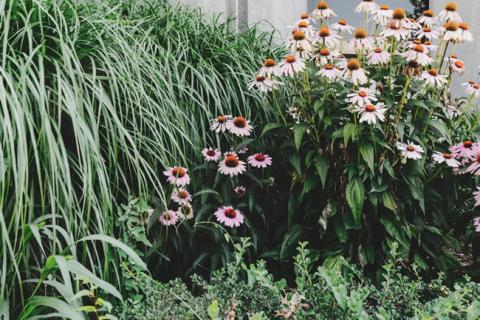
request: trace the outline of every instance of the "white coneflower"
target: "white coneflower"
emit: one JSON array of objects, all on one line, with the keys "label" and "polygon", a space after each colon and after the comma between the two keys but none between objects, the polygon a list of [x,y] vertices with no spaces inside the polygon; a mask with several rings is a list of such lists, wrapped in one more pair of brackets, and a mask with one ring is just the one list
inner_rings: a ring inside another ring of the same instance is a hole
[{"label": "white coneflower", "polygon": [[348,62],[347,67],[344,72],[344,76],[348,79],[352,81],[354,85],[360,85],[368,82],[368,79],[366,75],[367,73],[363,68],[362,70],[361,66],[360,62],[356,59],[350,59]]},{"label": "white coneflower", "polygon": [[404,74],[408,75],[412,77],[418,77],[420,76],[422,72],[422,68],[417,61],[413,60],[409,60],[411,61],[407,61],[407,64],[404,69]]},{"label": "white coneflower", "polygon": [[211,148],[204,148],[202,151],[202,155],[203,155],[206,161],[217,161],[220,159],[221,155],[221,154],[220,150]]},{"label": "white coneflower", "polygon": [[426,85],[433,88],[440,88],[444,86],[447,82],[445,76],[439,75],[438,70],[434,69],[431,69],[427,71],[422,72],[421,79],[425,80]]},{"label": "white coneflower", "polygon": [[442,164],[440,163],[445,163],[450,167],[454,168],[458,168],[460,166],[460,162],[459,161],[455,159],[454,155],[452,153],[448,153],[434,152],[432,156],[433,160],[437,163]]},{"label": "white coneflower", "polygon": [[411,31],[404,28],[399,28],[393,23],[388,22],[386,29],[381,32],[380,35],[386,39],[393,37],[394,38],[398,41],[400,41],[406,39],[410,36],[411,32]]},{"label": "white coneflower", "polygon": [[287,45],[291,52],[297,55],[301,58],[306,58],[310,56],[311,56],[311,52],[312,48],[310,40],[308,40],[304,31],[299,30],[292,33]]},{"label": "white coneflower", "polygon": [[171,200],[180,205],[188,204],[192,200],[192,196],[191,195],[187,190],[183,188],[179,188],[178,190],[174,190],[171,195]]},{"label": "white coneflower", "polygon": [[340,55],[338,51],[332,51],[326,48],[322,48],[324,49],[317,50],[317,52],[314,56],[314,61],[318,64],[322,65],[326,64],[331,63]]},{"label": "white coneflower", "polygon": [[423,38],[428,40],[437,39],[438,39],[439,35],[440,35],[439,31],[430,27],[423,27],[423,28],[415,32],[415,36],[419,38]]},{"label": "white coneflower", "polygon": [[320,72],[317,73],[319,76],[327,78],[329,80],[334,80],[341,75],[341,71],[334,67],[334,65],[330,64],[325,64],[323,68],[318,71]]},{"label": "white coneflower", "polygon": [[406,18],[403,23],[403,27],[412,31],[420,30],[424,27],[414,19],[412,18]]},{"label": "white coneflower", "polygon": [[250,125],[248,120],[241,116],[237,116],[232,119],[232,120],[228,121],[226,127],[228,131],[236,135],[242,137],[251,135],[250,134],[253,129],[254,128]]},{"label": "white coneflower", "polygon": [[407,27],[411,27],[410,22],[406,16],[406,14],[405,10],[401,8],[396,8],[398,9],[393,10],[391,19],[389,20],[388,24],[394,26],[398,29],[406,28]]},{"label": "white coneflower", "polygon": [[301,21],[297,23],[297,25],[293,28],[292,32],[300,31],[304,32],[306,34],[307,38],[310,38],[314,36],[315,34],[315,30],[313,26],[307,21]]},{"label": "white coneflower", "polygon": [[458,14],[457,9],[457,4],[454,2],[449,2],[445,7],[438,15],[440,19],[441,19],[445,22],[453,21],[454,22],[462,22],[462,17]]},{"label": "white coneflower", "polygon": [[214,119],[212,120],[210,129],[213,131],[217,132],[215,133],[225,132],[226,128],[226,125],[228,121],[231,117],[230,115],[219,115]]},{"label": "white coneflower", "polygon": [[329,48],[333,48],[337,46],[339,40],[338,39],[337,35],[335,35],[333,31],[332,31],[327,27],[325,26],[320,28],[317,39],[317,45],[323,46]]},{"label": "white coneflower", "polygon": [[428,53],[432,53],[435,52],[438,48],[438,46],[434,44],[430,41],[425,41],[423,44],[423,45],[427,50]]},{"label": "white coneflower", "polygon": [[350,40],[350,43],[354,49],[358,50],[359,49],[364,49],[371,50],[374,48],[374,44],[371,38],[369,38],[365,30],[361,28],[359,28],[355,31],[354,35],[354,38]]},{"label": "white coneflower", "polygon": [[377,3],[376,3],[372,0],[362,0],[357,6],[355,9],[355,12],[364,13],[373,13],[378,10],[379,7]]},{"label": "white coneflower", "polygon": [[413,61],[411,60],[417,61],[420,65],[425,66],[430,65],[433,61],[433,59],[425,53],[425,47],[421,45],[416,45],[413,49],[400,54],[404,57],[409,61]]},{"label": "white coneflower", "polygon": [[465,70],[465,64],[462,60],[456,59],[454,62],[453,60],[450,66],[452,70],[453,71],[458,73],[459,74],[463,74],[463,73]]},{"label": "white coneflower", "polygon": [[355,29],[355,28],[347,23],[345,19],[339,19],[339,21],[331,26],[333,30],[335,30],[339,32],[347,33],[351,34]]},{"label": "white coneflower", "polygon": [[431,28],[437,23],[437,19],[434,15],[433,11],[429,9],[422,12],[424,13],[416,21],[425,27],[429,27]]},{"label": "white coneflower", "polygon": [[237,156],[234,155],[230,155],[226,157],[219,163],[219,169],[218,169],[221,174],[228,175],[232,177],[244,173],[246,170],[245,162],[241,161]]},{"label": "white coneflower", "polygon": [[285,60],[281,63],[280,68],[280,74],[288,76],[293,77],[298,73],[304,70],[306,66],[305,65],[304,61],[300,58],[293,55],[290,55],[285,58]]},{"label": "white coneflower", "polygon": [[371,89],[367,88],[359,88],[358,90],[353,93],[347,94],[348,101],[353,105],[359,106],[360,107],[365,105],[372,104],[376,101],[378,100],[373,93]]},{"label": "white coneflower", "polygon": [[472,96],[476,98],[479,98],[480,96],[480,84],[475,82],[476,81],[469,81],[468,83],[464,83],[463,86],[466,86],[466,92],[468,96]]},{"label": "white coneflower", "polygon": [[399,151],[401,151],[402,156],[405,158],[409,159],[418,160],[422,158],[422,153],[424,153],[424,149],[419,145],[409,142],[407,144],[399,142],[397,142],[396,146]]},{"label": "white coneflower", "polygon": [[380,6],[378,10],[376,10],[373,14],[373,19],[376,24],[383,26],[385,26],[392,17],[393,12],[388,5],[384,4]]},{"label": "white coneflower", "polygon": [[459,31],[463,39],[463,41],[472,42],[474,39],[472,34],[470,30],[469,31],[469,26],[467,23],[463,22],[458,25],[459,29]]},{"label": "white coneflower", "polygon": [[310,24],[314,22],[314,21],[307,12],[305,12],[301,14],[299,18],[301,18],[296,22],[297,24],[304,21]]},{"label": "white coneflower", "polygon": [[280,83],[276,80],[268,77],[258,75],[249,85],[248,88],[249,90],[255,89],[261,92],[269,92],[275,89],[277,89]]},{"label": "white coneflower", "polygon": [[376,48],[375,50],[371,52],[368,56],[368,63],[371,65],[384,65],[389,63],[390,59],[391,56],[389,52],[385,51],[384,51],[380,48]]},{"label": "white coneflower", "polygon": [[279,75],[279,69],[275,60],[269,58],[265,60],[264,64],[260,70],[259,69],[258,75],[261,76],[268,77],[275,76]]},{"label": "white coneflower", "polygon": [[385,115],[384,115],[387,109],[385,108],[383,104],[374,105],[372,104],[368,104],[363,106],[355,108],[355,111],[359,113],[360,116],[359,123],[366,122],[369,124],[376,124],[378,120],[379,121],[381,122],[385,121]]},{"label": "white coneflower", "polygon": [[327,3],[324,1],[320,1],[317,5],[316,9],[311,13],[311,15],[312,17],[320,20],[321,19],[328,19],[336,15],[329,7]]},{"label": "white coneflower", "polygon": [[455,43],[458,43],[463,42],[463,38],[462,34],[459,29],[459,25],[457,22],[453,21],[448,21],[443,28],[444,32],[442,39],[445,41],[451,41]]}]

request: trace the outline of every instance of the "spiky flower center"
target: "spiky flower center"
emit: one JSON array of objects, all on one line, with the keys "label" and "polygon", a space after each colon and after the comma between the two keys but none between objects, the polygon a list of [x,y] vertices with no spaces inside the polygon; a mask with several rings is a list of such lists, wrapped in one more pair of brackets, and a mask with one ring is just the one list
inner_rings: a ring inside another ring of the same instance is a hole
[{"label": "spiky flower center", "polygon": [[234,219],[237,215],[237,211],[232,208],[228,208],[224,210],[224,213],[227,218]]},{"label": "spiky flower center", "polygon": [[367,97],[367,95],[368,95],[366,91],[359,91],[358,95],[363,98]]},{"label": "spiky flower center", "polygon": [[425,49],[422,45],[417,45],[414,47],[414,51],[421,53],[422,53],[426,50]]},{"label": "spiky flower center", "polygon": [[474,85],[473,83],[473,88],[477,90],[480,90],[480,84],[476,83]]},{"label": "spiky flower center", "polygon": [[323,48],[325,49],[321,49],[320,51],[320,55],[324,56],[328,56],[330,53],[329,49]]},{"label": "spiky flower center", "polygon": [[321,27],[319,33],[320,37],[326,37],[330,36],[330,31],[328,27]]},{"label": "spiky flower center", "polygon": [[186,170],[182,167],[174,167],[172,170],[172,175],[177,177],[180,178],[184,177],[186,174]]},{"label": "spiky flower center", "polygon": [[317,8],[320,10],[324,10],[329,8],[328,4],[324,1],[320,1],[317,5]]},{"label": "spiky flower center", "polygon": [[295,31],[293,34],[293,36],[294,40],[299,41],[304,40],[305,38],[305,34],[304,32],[299,30],[300,31]]},{"label": "spiky flower center", "polygon": [[347,25],[347,21],[344,19],[339,19],[338,24],[343,25],[341,26],[346,26]]},{"label": "spiky flower center", "polygon": [[430,75],[435,77],[438,76],[438,71],[435,69],[430,69],[428,72]]},{"label": "spiky flower center", "polygon": [[298,27],[301,28],[307,28],[308,26],[308,22],[306,21],[301,21],[298,23]]},{"label": "spiky flower center", "polygon": [[381,6],[380,4],[380,10],[389,10],[390,8],[390,6],[386,4],[382,4]]},{"label": "spiky flower center", "polygon": [[454,2],[450,2],[445,6],[445,10],[450,11],[457,11],[457,3]]},{"label": "spiky flower center", "polygon": [[350,59],[347,64],[347,68],[352,71],[360,69],[361,66],[359,61],[356,59]]},{"label": "spiky flower center", "polygon": [[453,21],[450,21],[445,24],[445,28],[447,31],[451,31],[454,32],[458,30],[459,24],[457,22]]},{"label": "spiky flower center", "polygon": [[406,16],[405,10],[401,8],[398,8],[393,11],[393,19],[400,20],[404,19]]},{"label": "spiky flower center", "polygon": [[213,157],[217,154],[216,153],[214,150],[208,150],[206,153],[208,156]]},{"label": "spiky flower center", "polygon": [[469,29],[469,25],[467,23],[463,22],[459,24],[458,27],[464,31],[470,30]]},{"label": "spiky flower center", "polygon": [[259,153],[255,155],[255,160],[261,162],[265,161],[266,157],[261,153]]},{"label": "spiky flower center", "polygon": [[308,19],[309,18],[309,14],[308,13],[304,13],[299,17],[302,19]]},{"label": "spiky flower center", "polygon": [[164,220],[169,221],[173,219],[171,218],[173,218],[171,213],[168,211],[167,211],[163,213],[162,216]]},{"label": "spiky flower center", "polygon": [[469,140],[465,140],[463,144],[464,148],[471,149],[473,146],[473,142]]},{"label": "spiky flower center", "polygon": [[456,60],[454,64],[457,68],[461,69],[464,68],[464,63],[462,61],[458,60]]},{"label": "spiky flower center", "polygon": [[361,28],[359,28],[355,31],[354,36],[357,39],[363,39],[367,37],[367,34],[365,30]]},{"label": "spiky flower center", "polygon": [[267,59],[266,58],[264,65],[267,67],[274,67],[276,65],[276,61],[273,59],[269,59],[271,58]]},{"label": "spiky flower center", "polygon": [[188,191],[183,190],[178,193],[179,198],[184,199],[188,198],[189,194]]},{"label": "spiky flower center", "polygon": [[449,153],[443,153],[443,157],[448,160],[453,158],[453,155]]},{"label": "spiky flower center", "polygon": [[234,118],[233,123],[236,127],[241,128],[245,128],[247,125],[247,121],[244,117],[240,116],[238,116]]},{"label": "spiky flower center", "polygon": [[235,155],[231,155],[227,157],[226,156],[225,162],[224,160],[226,166],[232,168],[234,168],[238,166],[239,165],[239,161],[237,157]]},{"label": "spiky flower center", "polygon": [[414,60],[410,60],[408,63],[408,66],[411,68],[418,68],[418,62]]},{"label": "spiky flower center", "polygon": [[365,111],[368,112],[373,112],[377,109],[376,108],[374,105],[370,104],[369,104],[365,106]]},{"label": "spiky flower center", "polygon": [[257,82],[263,82],[266,78],[263,76],[257,76],[256,79]]},{"label": "spiky flower center", "polygon": [[423,30],[424,33],[429,33],[433,30],[429,27],[424,27]]},{"label": "spiky flower center", "polygon": [[409,144],[406,149],[406,150],[410,152],[414,152],[416,150],[414,146],[410,144]]},{"label": "spiky flower center", "polygon": [[378,54],[383,52],[384,51],[380,48],[377,48],[373,51]]},{"label": "spiky flower center", "polygon": [[325,64],[324,68],[327,70],[333,70],[334,68],[335,67],[331,64]]},{"label": "spiky flower center", "polygon": [[217,116],[216,121],[217,119],[217,122],[221,123],[225,123],[228,119],[228,117],[224,115],[219,115],[221,116]]},{"label": "spiky flower center", "polygon": [[426,9],[423,13],[424,16],[429,17],[433,17],[434,13],[433,14],[433,10],[429,9],[427,11]]},{"label": "spiky flower center", "polygon": [[295,56],[291,55],[290,55],[286,57],[285,61],[290,64],[295,62],[296,60]]}]

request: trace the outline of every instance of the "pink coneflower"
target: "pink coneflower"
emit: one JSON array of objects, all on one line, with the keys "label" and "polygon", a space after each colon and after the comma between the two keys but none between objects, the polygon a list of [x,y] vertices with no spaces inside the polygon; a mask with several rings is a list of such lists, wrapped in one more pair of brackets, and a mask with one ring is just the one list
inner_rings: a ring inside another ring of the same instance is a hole
[{"label": "pink coneflower", "polygon": [[426,66],[430,65],[433,61],[433,60],[426,52],[426,48],[422,45],[416,45],[414,48],[401,54],[401,56],[405,57],[408,61],[412,61],[412,60],[416,61],[422,66]]},{"label": "pink coneflower", "polygon": [[234,228],[235,227],[239,227],[244,221],[244,217],[242,213],[238,210],[237,210],[230,206],[224,206],[222,207],[217,209],[217,210],[214,214],[216,217],[218,222],[222,223],[223,224],[228,227]]},{"label": "pink coneflower", "polygon": [[171,195],[171,200],[176,203],[180,205],[188,204],[192,199],[192,197],[190,193],[185,189],[183,188],[179,188],[178,190],[174,190]]},{"label": "pink coneflower", "polygon": [[376,48],[375,50],[371,52],[368,56],[368,63],[371,65],[384,65],[389,63],[390,59],[391,56],[389,52],[384,51],[380,48]]},{"label": "pink coneflower", "polygon": [[464,83],[463,86],[466,86],[466,92],[468,96],[474,96],[475,98],[479,98],[480,96],[480,84],[475,82],[476,81],[469,81],[468,83]]},{"label": "pink coneflower", "polygon": [[454,168],[458,168],[460,166],[460,162],[459,161],[455,159],[454,155],[452,153],[448,153],[434,152],[432,156],[433,160],[437,163],[442,164],[440,163],[445,163],[450,167]]},{"label": "pink coneflower", "polygon": [[424,153],[424,149],[419,145],[409,142],[407,144],[399,142],[397,142],[396,146],[399,151],[401,151],[402,156],[408,159],[418,160],[422,158],[422,153]]},{"label": "pink coneflower", "polygon": [[478,148],[477,144],[473,142],[470,140],[465,140],[464,142],[450,147],[449,150],[450,150],[452,154],[454,154],[456,158],[464,159],[473,156]]},{"label": "pink coneflower", "polygon": [[473,220],[473,224],[475,228],[476,233],[477,232],[480,232],[480,217],[475,218]]},{"label": "pink coneflower", "polygon": [[347,33],[351,34],[355,29],[355,28],[347,23],[345,19],[339,19],[339,21],[331,26],[333,30],[335,30],[339,32]]},{"label": "pink coneflower", "polygon": [[280,83],[277,80],[273,79],[263,76],[258,75],[249,85],[248,88],[249,90],[255,89],[259,91],[260,92],[269,92],[275,89],[277,89]]},{"label": "pink coneflower", "polygon": [[437,19],[434,15],[433,11],[429,9],[424,11],[422,16],[420,16],[417,20],[417,22],[421,24],[425,27],[430,27],[430,28],[437,23]]},{"label": "pink coneflower", "polygon": [[453,21],[448,21],[442,29],[444,32],[442,38],[445,41],[450,41],[454,43],[459,43],[463,42],[463,38],[462,34],[459,29],[459,25],[458,23]]},{"label": "pink coneflower", "polygon": [[247,148],[246,146],[241,148],[237,151],[238,153],[239,154],[243,154],[247,153],[249,149],[248,150],[248,146]]},{"label": "pink coneflower", "polygon": [[458,22],[462,22],[462,17],[458,14],[457,9],[457,4],[454,2],[449,2],[445,7],[438,15],[439,18],[446,22],[451,22],[449,21]]},{"label": "pink coneflower", "polygon": [[336,15],[329,7],[327,3],[324,1],[320,1],[317,5],[316,9],[311,13],[311,15],[313,18],[320,19],[328,19]]},{"label": "pink coneflower", "polygon": [[[473,194],[475,202],[475,207],[476,207],[480,206],[480,187],[477,187],[477,191],[474,191]],[[479,219],[477,220],[480,225],[480,217],[476,219]]]},{"label": "pink coneflower", "polygon": [[379,7],[377,3],[376,3],[372,0],[362,0],[357,6],[355,9],[355,12],[364,13],[373,13],[379,9]]},{"label": "pink coneflower", "polygon": [[385,26],[392,17],[393,12],[388,5],[381,5],[378,10],[376,10],[373,14],[373,19],[376,24],[383,26]]},{"label": "pink coneflower", "polygon": [[445,76],[439,75],[437,70],[435,69],[431,69],[427,71],[422,72],[421,79],[425,80],[426,85],[433,88],[440,88],[444,86],[447,82]]},{"label": "pink coneflower", "polygon": [[202,151],[202,155],[203,155],[206,161],[217,161],[220,159],[221,155],[221,154],[220,150],[216,149],[208,148],[204,148]]},{"label": "pink coneflower", "polygon": [[263,66],[262,67],[258,72],[258,74],[259,76],[270,77],[279,75],[279,68],[275,60],[268,58],[270,59],[266,59]]},{"label": "pink coneflower", "polygon": [[306,66],[305,65],[304,61],[300,58],[293,55],[290,55],[285,58],[285,60],[281,63],[280,68],[280,74],[288,76],[293,77],[298,73],[304,70]]},{"label": "pink coneflower", "polygon": [[383,104],[379,104],[375,105],[371,104],[368,104],[361,107],[357,107],[355,111],[359,113],[360,116],[359,123],[366,122],[369,124],[376,124],[378,120],[379,121],[381,122],[385,121],[385,113],[387,109],[385,108]]},{"label": "pink coneflower", "polygon": [[356,92],[348,94],[347,97],[352,105],[361,106],[371,104],[378,100],[373,93],[371,89],[365,88],[359,88]]},{"label": "pink coneflower", "polygon": [[350,79],[354,84],[355,85],[364,84],[368,82],[368,79],[366,75],[367,72],[363,69],[362,70],[360,62],[356,59],[350,59],[348,62],[347,67],[344,72],[344,76],[348,79]]},{"label": "pink coneflower", "polygon": [[367,50],[371,50],[374,48],[374,44],[372,40],[367,34],[365,30],[361,28],[359,28],[355,31],[354,36],[354,38],[350,40],[350,43],[354,49],[359,50],[365,49]]},{"label": "pink coneflower", "polygon": [[246,192],[246,187],[241,185],[234,187],[234,191],[239,198],[241,198],[245,196]]},{"label": "pink coneflower", "polygon": [[475,152],[471,157],[471,163],[467,169],[466,172],[479,176],[480,174],[480,151],[477,147],[475,151]]},{"label": "pink coneflower", "polygon": [[180,218],[185,220],[189,220],[193,218],[194,217],[193,210],[192,206],[188,203],[182,205],[178,208],[177,213]]},{"label": "pink coneflower", "polygon": [[338,43],[338,39],[337,35],[335,35],[333,31],[332,31],[327,27],[325,26],[320,28],[317,39],[316,44],[318,46],[324,46],[328,48],[334,48]]},{"label": "pink coneflower", "polygon": [[188,170],[182,167],[178,166],[174,167],[171,167],[167,169],[167,170],[163,172],[166,177],[167,175],[167,181],[172,184],[175,184],[180,187],[188,185],[190,182],[190,178],[187,172]]},{"label": "pink coneflower", "polygon": [[245,162],[241,161],[237,156],[233,155],[230,155],[226,157],[219,163],[219,172],[225,175],[228,175],[232,177],[244,173],[246,170]]},{"label": "pink coneflower", "polygon": [[175,225],[178,222],[179,218],[178,213],[172,210],[168,210],[164,212],[159,216],[159,221],[162,225],[167,226]]},{"label": "pink coneflower", "polygon": [[421,39],[422,38],[429,40],[438,39],[439,35],[440,35],[439,31],[430,27],[423,27],[423,28],[415,32],[415,36]]},{"label": "pink coneflower", "polygon": [[268,154],[258,153],[248,157],[247,161],[252,167],[261,168],[265,168],[271,165],[272,163],[272,159]]},{"label": "pink coneflower", "polygon": [[214,119],[212,120],[210,129],[216,133],[225,132],[226,128],[226,125],[231,116],[227,115],[219,115]]},{"label": "pink coneflower", "polygon": [[226,126],[228,131],[236,135],[241,137],[248,136],[250,135],[253,128],[245,118],[241,116],[237,116],[232,119],[232,120],[228,121]]},{"label": "pink coneflower", "polygon": [[338,69],[333,66],[335,65],[329,64],[325,64],[323,68],[319,70],[319,71],[317,74],[322,77],[324,77],[331,81],[332,80],[334,80],[341,75],[341,71]]}]

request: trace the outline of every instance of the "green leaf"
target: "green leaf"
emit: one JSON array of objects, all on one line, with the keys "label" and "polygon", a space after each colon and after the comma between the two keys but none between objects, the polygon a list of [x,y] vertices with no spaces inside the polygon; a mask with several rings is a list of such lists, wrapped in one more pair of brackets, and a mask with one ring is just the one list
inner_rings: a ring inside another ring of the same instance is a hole
[{"label": "green leaf", "polygon": [[319,270],[320,275],[324,278],[326,282],[333,294],[338,304],[342,310],[346,310],[348,298],[346,286],[342,283],[342,280],[335,270],[329,270],[322,267]]},{"label": "green leaf", "polygon": [[365,191],[364,186],[361,180],[357,178],[353,178],[348,184],[346,188],[346,198],[352,212],[354,220],[358,226],[361,222],[361,215],[363,208],[365,200]]},{"label": "green leaf", "polygon": [[211,320],[213,320],[217,319],[219,312],[219,304],[217,300],[214,300],[210,305],[207,310],[209,316]]},{"label": "green leaf", "polygon": [[324,157],[319,157],[315,163],[315,165],[317,172],[320,177],[321,183],[322,181],[322,186],[325,187],[326,180],[330,164],[328,160]]},{"label": "green leaf", "polygon": [[352,123],[349,123],[344,126],[343,130],[344,144],[346,148],[347,146],[349,141],[352,140],[356,140],[357,136],[357,129],[356,125]]},{"label": "green leaf", "polygon": [[468,307],[467,312],[467,320],[475,320],[480,319],[480,301],[476,300],[472,302],[472,304]]},{"label": "green leaf", "polygon": [[295,153],[293,153],[289,156],[289,160],[292,165],[295,169],[300,176],[301,174],[301,160],[299,155]]},{"label": "green leaf", "polygon": [[268,132],[281,127],[283,125],[276,123],[268,123],[268,124],[264,126],[260,136],[262,136],[266,134]]},{"label": "green leaf", "polygon": [[398,208],[394,198],[392,194],[388,191],[384,191],[383,193],[382,191],[382,201],[384,206],[388,209],[396,213]]},{"label": "green leaf", "polygon": [[307,127],[303,125],[297,125],[294,130],[294,139],[297,150],[299,150],[303,139],[303,137],[307,129]]},{"label": "green leaf", "polygon": [[289,229],[287,233],[285,235],[281,246],[280,255],[280,259],[285,259],[289,257],[294,254],[296,246],[297,246],[300,239],[301,235],[303,232],[303,227],[299,225],[294,225],[293,227]]},{"label": "green leaf", "polygon": [[372,172],[373,174],[375,165],[374,160],[374,149],[372,145],[368,143],[364,143],[359,145],[360,153],[363,159],[366,163]]}]

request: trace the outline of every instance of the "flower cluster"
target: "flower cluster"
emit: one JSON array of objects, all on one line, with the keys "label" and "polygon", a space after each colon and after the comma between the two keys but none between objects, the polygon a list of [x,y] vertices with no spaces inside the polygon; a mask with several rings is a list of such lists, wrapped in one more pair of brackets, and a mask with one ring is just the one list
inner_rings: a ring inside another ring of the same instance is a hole
[{"label": "flower cluster", "polygon": [[163,172],[166,177],[168,182],[174,186],[174,189],[171,194],[170,199],[172,201],[178,206],[177,210],[167,210],[162,213],[159,218],[160,223],[165,226],[172,226],[177,224],[181,220],[188,220],[193,218],[193,210],[191,204],[192,196],[186,188],[186,186],[190,184],[190,177],[186,168],[179,166],[169,168]]}]

